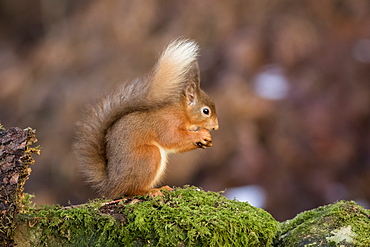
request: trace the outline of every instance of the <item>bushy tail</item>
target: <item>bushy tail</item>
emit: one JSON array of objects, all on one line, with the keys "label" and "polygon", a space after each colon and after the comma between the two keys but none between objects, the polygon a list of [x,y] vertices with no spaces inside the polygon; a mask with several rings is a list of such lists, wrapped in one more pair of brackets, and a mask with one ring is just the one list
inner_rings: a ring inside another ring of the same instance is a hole
[{"label": "bushy tail", "polygon": [[152,72],[149,76],[124,84],[104,97],[94,106],[89,106],[86,111],[84,119],[78,123],[77,140],[75,147],[75,151],[82,171],[94,188],[101,192],[103,192],[108,180],[106,169],[107,160],[105,148],[106,134],[108,129],[119,119],[132,112],[151,108],[152,107],[178,100],[186,86],[187,78],[190,71],[197,65],[198,47],[195,42],[183,39],[173,41],[169,44],[162,54]]}]

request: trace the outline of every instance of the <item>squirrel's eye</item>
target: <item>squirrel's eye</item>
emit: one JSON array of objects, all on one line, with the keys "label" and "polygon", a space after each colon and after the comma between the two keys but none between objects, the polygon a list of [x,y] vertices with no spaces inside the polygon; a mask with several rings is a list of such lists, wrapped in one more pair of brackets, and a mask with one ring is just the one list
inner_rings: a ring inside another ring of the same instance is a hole
[{"label": "squirrel's eye", "polygon": [[202,113],[208,116],[210,113],[210,109],[207,107],[205,107],[202,109]]}]

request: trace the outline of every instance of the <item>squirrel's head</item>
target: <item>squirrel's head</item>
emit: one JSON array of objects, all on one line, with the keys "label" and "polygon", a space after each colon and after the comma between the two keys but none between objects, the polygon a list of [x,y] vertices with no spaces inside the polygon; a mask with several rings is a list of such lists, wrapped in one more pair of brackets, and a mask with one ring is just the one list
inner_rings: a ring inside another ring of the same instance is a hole
[{"label": "squirrel's head", "polygon": [[214,102],[205,92],[200,89],[199,85],[199,81],[197,82],[191,81],[187,86],[185,93],[186,101],[186,106],[189,118],[192,124],[188,130],[195,131],[199,129],[204,128],[208,130],[218,130],[219,126]]}]

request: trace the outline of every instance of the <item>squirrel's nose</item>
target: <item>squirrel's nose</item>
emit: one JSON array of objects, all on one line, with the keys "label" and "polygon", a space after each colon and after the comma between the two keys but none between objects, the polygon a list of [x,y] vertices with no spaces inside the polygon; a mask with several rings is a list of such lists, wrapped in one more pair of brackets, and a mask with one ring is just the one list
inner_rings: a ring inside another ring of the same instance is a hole
[{"label": "squirrel's nose", "polygon": [[213,126],[213,130],[218,130],[219,128],[218,120],[216,117],[214,120]]}]

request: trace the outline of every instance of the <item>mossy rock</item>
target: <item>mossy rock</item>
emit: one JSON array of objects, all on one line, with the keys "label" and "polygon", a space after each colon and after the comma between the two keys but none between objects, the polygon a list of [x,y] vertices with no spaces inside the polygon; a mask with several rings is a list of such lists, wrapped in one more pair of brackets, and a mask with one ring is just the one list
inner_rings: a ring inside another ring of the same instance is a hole
[{"label": "mossy rock", "polygon": [[58,206],[46,206],[39,209],[30,209],[25,213],[18,215],[15,239],[18,246],[271,246],[278,229],[278,223],[270,214],[263,210],[252,206],[246,203],[228,199],[218,193],[206,192],[195,187],[177,188],[171,192],[164,192],[164,197],[155,197],[151,199],[145,196],[125,199],[119,202],[107,204],[102,201],[94,201],[81,206],[65,208]]},{"label": "mossy rock", "polygon": [[294,219],[283,222],[280,225],[281,229],[279,232],[275,242],[275,246],[293,247],[306,246],[370,246],[370,210],[365,209],[352,201],[339,201],[337,203],[321,207],[298,214]]}]

